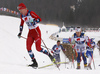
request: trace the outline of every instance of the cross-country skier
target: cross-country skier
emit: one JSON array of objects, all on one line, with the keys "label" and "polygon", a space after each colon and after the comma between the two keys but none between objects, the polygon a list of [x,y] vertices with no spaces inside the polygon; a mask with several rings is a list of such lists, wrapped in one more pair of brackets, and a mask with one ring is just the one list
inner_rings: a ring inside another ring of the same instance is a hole
[{"label": "cross-country skier", "polygon": [[47,51],[42,48],[41,47],[41,32],[37,23],[41,22],[41,18],[34,12],[27,9],[25,5],[22,3],[20,3],[17,8],[20,12],[21,13],[20,17],[21,21],[20,27],[20,31],[18,35],[19,39],[20,38],[23,30],[23,27],[25,21],[29,29],[28,35],[26,41],[26,46],[28,53],[31,58],[33,63],[30,65],[28,66],[37,67],[38,67],[38,62],[37,64],[36,58],[35,58],[31,48],[33,43],[34,43],[35,40],[35,42],[36,50],[45,54],[49,56],[52,62],[53,61],[54,63],[55,60],[53,56]]},{"label": "cross-country skier", "polygon": [[90,39],[89,40],[87,43],[86,41],[87,47],[86,46],[87,49],[86,55],[89,59],[88,66],[88,68],[93,69],[91,68],[91,64],[93,57],[93,51],[96,45],[96,43],[92,40],[94,39]]},{"label": "cross-country skier", "polygon": [[84,56],[86,49],[85,41],[86,42],[88,42],[88,36],[87,36],[83,33],[81,32],[81,28],[79,27],[76,28],[76,34],[75,32],[71,38],[70,42],[73,43],[71,42],[75,41],[75,49],[77,53],[77,69],[80,69],[81,56],[82,56],[84,63],[84,68],[87,68],[87,59],[85,55]]},{"label": "cross-country skier", "polygon": [[65,53],[65,50],[61,44],[60,43],[60,39],[59,41],[58,39],[57,44],[54,45],[51,52],[53,53],[53,57],[55,58],[57,62],[60,62],[60,52],[62,49]]}]

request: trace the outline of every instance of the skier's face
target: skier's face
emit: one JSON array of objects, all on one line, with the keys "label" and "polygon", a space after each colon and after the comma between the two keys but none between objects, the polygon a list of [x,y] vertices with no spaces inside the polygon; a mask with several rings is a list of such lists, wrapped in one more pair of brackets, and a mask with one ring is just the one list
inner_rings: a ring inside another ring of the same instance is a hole
[{"label": "skier's face", "polygon": [[26,8],[24,9],[19,10],[22,15],[26,15],[27,13],[27,9]]},{"label": "skier's face", "polygon": [[57,42],[58,47],[60,44],[60,42]]},{"label": "skier's face", "polygon": [[76,34],[79,38],[81,34],[81,32],[76,32]]}]

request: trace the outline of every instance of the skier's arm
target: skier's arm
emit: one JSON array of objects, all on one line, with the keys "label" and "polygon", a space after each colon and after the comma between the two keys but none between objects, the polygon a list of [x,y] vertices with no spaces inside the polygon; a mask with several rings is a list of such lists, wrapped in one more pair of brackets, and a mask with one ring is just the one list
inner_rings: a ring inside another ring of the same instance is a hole
[{"label": "skier's arm", "polygon": [[54,53],[54,50],[56,46],[55,44],[52,48],[51,53]]},{"label": "skier's arm", "polygon": [[65,50],[61,44],[61,48],[64,52]]},{"label": "skier's arm", "polygon": [[23,29],[24,21],[21,16],[21,20],[20,29],[20,33],[22,33]]},{"label": "skier's arm", "polygon": [[37,23],[41,22],[42,20],[35,12],[31,11],[30,14],[32,17],[32,18],[36,18],[35,19],[34,21]]},{"label": "skier's arm", "polygon": [[18,35],[18,36],[20,39],[23,29],[24,20],[23,22],[21,15],[20,17],[21,21],[20,26],[20,30],[19,28],[20,31]]}]

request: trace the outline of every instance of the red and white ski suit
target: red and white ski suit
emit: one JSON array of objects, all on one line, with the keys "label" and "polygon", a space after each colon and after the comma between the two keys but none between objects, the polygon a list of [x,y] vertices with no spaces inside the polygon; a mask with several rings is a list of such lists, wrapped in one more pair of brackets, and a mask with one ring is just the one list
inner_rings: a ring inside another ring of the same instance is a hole
[{"label": "red and white ski suit", "polygon": [[[35,43],[36,49],[37,51],[41,51],[42,50],[41,45],[41,32],[37,23],[41,21],[41,19],[35,12],[27,10],[27,14],[26,15],[22,15],[21,13],[20,19],[21,17],[20,31],[21,34],[23,27],[25,21],[27,25],[29,29],[29,30],[26,42],[26,47],[28,51],[30,51],[33,43],[35,42],[33,41],[37,41]],[[31,20],[29,19],[34,20],[33,23],[29,21]]]}]

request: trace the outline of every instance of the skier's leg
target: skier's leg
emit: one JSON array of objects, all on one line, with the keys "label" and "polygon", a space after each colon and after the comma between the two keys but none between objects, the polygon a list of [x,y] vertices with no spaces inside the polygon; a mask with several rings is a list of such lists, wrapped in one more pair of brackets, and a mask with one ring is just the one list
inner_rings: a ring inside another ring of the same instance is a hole
[{"label": "skier's leg", "polygon": [[80,47],[81,46],[77,45],[75,47],[76,51],[77,63],[77,68],[75,69],[80,69],[81,56]]},{"label": "skier's leg", "polygon": [[46,51],[48,50],[44,50],[42,47],[41,49],[41,32],[38,26],[35,30],[35,35],[36,33],[35,38],[35,42],[36,50],[43,53],[47,55],[50,54]]},{"label": "skier's leg", "polygon": [[81,61],[80,57],[81,59],[80,55],[81,57],[80,52],[77,52],[77,69],[80,69],[80,59]]},{"label": "skier's leg", "polygon": [[32,64],[28,66],[34,67],[38,67],[38,63],[37,62],[31,49],[32,45],[34,41],[35,40],[31,37],[28,37],[26,42],[26,46],[28,53],[32,60],[33,64]]},{"label": "skier's leg", "polygon": [[93,52],[94,51],[90,51],[90,54],[91,60],[92,62]]},{"label": "skier's leg", "polygon": [[[57,54],[57,58],[56,56],[57,62],[60,62],[60,54]],[[60,64],[57,65],[60,66]]]},{"label": "skier's leg", "polygon": [[53,54],[53,56],[56,60],[56,62],[60,62],[60,55],[58,54]]},{"label": "skier's leg", "polygon": [[92,57],[93,51],[89,51],[89,59],[88,66],[91,70],[92,68],[91,67]]},{"label": "skier's leg", "polygon": [[[36,45],[36,50],[45,54],[48,55],[51,60],[51,61],[55,62],[55,60],[54,57],[46,50],[42,48],[41,48],[41,39],[39,38],[34,39],[38,41],[35,42],[35,45]],[[38,39],[38,40],[37,40]]]},{"label": "skier's leg", "polygon": [[88,59],[88,63],[90,63],[92,58],[91,53],[90,51],[87,51],[89,61]]},{"label": "skier's leg", "polygon": [[26,46],[28,53],[32,60],[33,58],[34,60],[34,55],[31,49],[32,45],[34,41],[32,37],[28,37],[26,42]]},{"label": "skier's leg", "polygon": [[87,59],[89,56],[89,51],[87,49],[86,54]]},{"label": "skier's leg", "polygon": [[87,67],[87,59],[84,52],[83,51],[82,56],[84,63],[84,67]]},{"label": "skier's leg", "polygon": [[62,61],[60,59],[60,54],[58,54],[58,62]]},{"label": "skier's leg", "polygon": [[36,43],[35,41],[36,50],[43,53],[47,55],[49,55],[48,51],[42,48],[41,47],[41,39],[39,38],[37,38],[35,39]]},{"label": "skier's leg", "polygon": [[53,56],[56,60],[57,62],[57,55],[55,54],[53,54]]}]

